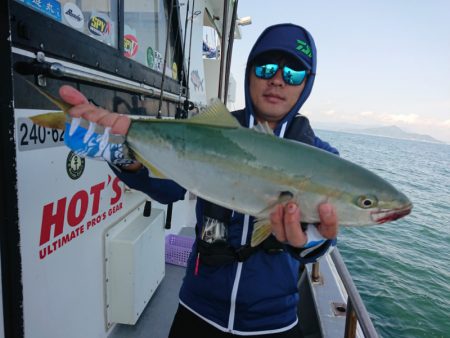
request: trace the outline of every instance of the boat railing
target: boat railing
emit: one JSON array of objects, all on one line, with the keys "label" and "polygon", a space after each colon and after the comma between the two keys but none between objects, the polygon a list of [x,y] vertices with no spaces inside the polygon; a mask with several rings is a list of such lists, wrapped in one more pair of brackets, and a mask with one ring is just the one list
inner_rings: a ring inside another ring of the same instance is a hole
[{"label": "boat railing", "polygon": [[[347,301],[346,312],[345,332],[344,337],[347,338],[351,338],[356,337],[358,323],[363,333],[366,338],[378,338],[378,335],[362,299],[358,291],[346,266],[338,249],[336,248],[331,252],[330,256],[335,266],[337,272],[348,295]],[[314,281],[315,279],[320,278],[319,265],[319,261],[313,264],[311,275],[311,279]]]}]

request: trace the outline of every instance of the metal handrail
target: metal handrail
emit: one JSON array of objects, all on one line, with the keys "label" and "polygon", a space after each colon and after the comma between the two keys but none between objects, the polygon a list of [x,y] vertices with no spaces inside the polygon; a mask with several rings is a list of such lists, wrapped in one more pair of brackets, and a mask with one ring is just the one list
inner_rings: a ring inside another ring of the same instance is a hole
[{"label": "metal handrail", "polygon": [[356,326],[355,320],[351,318],[356,316],[356,319],[359,323],[361,329],[366,338],[378,338],[378,334],[376,330],[360,295],[345,264],[339,251],[336,247],[330,255],[338,273],[346,290],[348,295],[347,304],[347,315],[346,322],[345,337],[354,337],[356,332]]},{"label": "metal handrail", "polygon": [[142,83],[116,76],[108,75],[98,71],[92,72],[88,69],[84,70],[64,65],[58,62],[48,62],[46,57],[42,52],[38,52],[35,57],[37,61],[32,63],[24,62],[18,62],[15,66],[18,71],[23,74],[45,75],[49,75],[53,77],[60,78],[64,77],[76,80],[80,80],[91,84],[95,84],[113,88],[117,90],[122,90],[137,94],[156,98],[162,95],[165,100],[176,103],[180,103],[180,95],[167,92],[164,91],[159,88]]},{"label": "metal handrail", "polygon": [[[94,75],[90,73],[65,66],[56,62],[51,64],[50,65],[50,70],[53,75],[57,74],[65,77],[84,81],[88,82],[112,87],[116,89],[120,89],[140,94],[156,97],[161,94],[161,89],[153,87],[140,83],[131,82],[130,80],[123,81],[119,79],[114,79],[96,74]],[[165,99],[178,103],[179,99],[178,94],[163,93]]]}]

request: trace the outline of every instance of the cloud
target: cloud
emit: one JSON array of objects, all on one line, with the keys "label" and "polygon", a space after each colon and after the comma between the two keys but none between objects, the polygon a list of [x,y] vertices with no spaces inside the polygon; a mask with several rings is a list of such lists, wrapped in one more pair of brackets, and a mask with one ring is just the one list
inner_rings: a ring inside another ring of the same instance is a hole
[{"label": "cloud", "polygon": [[438,139],[450,142],[450,119],[442,119],[425,114],[421,115],[413,113],[409,114],[396,114],[385,112],[379,112],[368,110],[363,110],[359,112],[350,113],[332,109],[311,109],[305,114],[315,121],[323,123],[345,125],[345,124],[365,126],[396,125],[407,131],[430,135]]},{"label": "cloud", "polygon": [[381,114],[379,119],[383,122],[390,123],[394,123],[401,122],[411,124],[416,124],[420,119],[419,115],[415,114]]},{"label": "cloud", "polygon": [[375,113],[371,111],[362,111],[364,112],[360,112],[359,115],[364,117],[373,116]]}]

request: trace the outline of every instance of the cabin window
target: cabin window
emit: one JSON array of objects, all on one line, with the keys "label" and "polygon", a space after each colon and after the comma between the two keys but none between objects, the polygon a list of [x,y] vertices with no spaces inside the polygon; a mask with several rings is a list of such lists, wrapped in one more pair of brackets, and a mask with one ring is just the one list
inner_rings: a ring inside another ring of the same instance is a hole
[{"label": "cabin window", "polygon": [[117,25],[118,19],[117,6],[117,0],[77,0],[73,1],[39,0],[15,0],[40,13],[95,39],[113,47],[117,47]]},{"label": "cabin window", "polygon": [[[164,64],[164,54],[166,45],[167,33],[167,26],[169,15],[168,1],[160,0],[137,0],[133,1],[124,1],[124,55],[154,70],[162,73]],[[172,28],[170,33],[165,75],[177,79],[178,75],[178,66],[175,62],[175,40],[179,33],[178,31],[174,32]]]},{"label": "cabin window", "polygon": [[[181,41],[179,27],[178,9],[174,7],[171,24],[167,25],[170,15],[170,4],[177,2],[172,0],[129,0],[120,2],[116,0],[15,0],[19,3],[43,15],[107,45],[120,50],[123,56],[159,73],[163,73],[165,51],[167,38],[169,33],[168,53],[164,75],[177,81],[181,72]],[[123,22],[123,27],[119,27],[119,22]],[[119,45],[118,41],[123,41],[123,45]],[[118,12],[123,7],[123,13]]]}]

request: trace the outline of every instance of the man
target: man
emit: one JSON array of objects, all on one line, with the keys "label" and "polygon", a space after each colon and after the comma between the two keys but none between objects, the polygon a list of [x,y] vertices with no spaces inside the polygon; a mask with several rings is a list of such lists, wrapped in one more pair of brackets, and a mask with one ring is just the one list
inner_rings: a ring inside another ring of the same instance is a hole
[{"label": "man", "polygon": [[[276,206],[270,215],[273,235],[255,248],[249,246],[254,219],[210,203],[199,198],[196,207],[197,222],[196,229],[197,236],[180,293],[180,304],[171,329],[170,337],[229,337],[239,335],[271,337],[301,337],[301,331],[297,316],[298,291],[297,286],[300,265],[314,261],[334,245],[338,229],[337,216],[334,207],[323,203],[319,208],[321,223],[316,227],[323,239],[313,244],[300,224],[300,207],[292,202]],[[256,42],[248,58],[245,82],[246,108],[232,113],[243,126],[250,128],[259,123],[267,123],[278,137],[284,137],[310,144],[337,154],[335,149],[315,136],[306,118],[297,113],[310,94],[314,80],[316,68],[316,52],[313,39],[304,28],[291,24],[281,24],[267,28]],[[186,191],[175,182],[148,177],[148,170],[136,161],[115,162],[112,155],[103,156],[110,162],[118,163],[122,170],[113,169],[124,182],[131,187],[142,191],[161,203],[169,203],[183,198]],[[69,113],[74,117],[80,117],[111,129],[112,133],[125,135],[130,125],[129,117],[106,111],[90,105],[82,94],[70,87],[65,86],[60,89],[60,96],[67,102],[75,105]],[[80,151],[80,142],[88,131],[78,128],[73,122],[66,134],[66,143],[76,151]],[[293,158],[293,162],[307,159]]]}]

